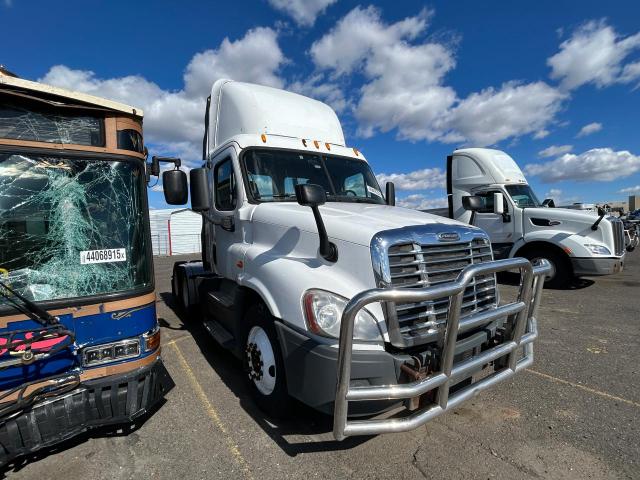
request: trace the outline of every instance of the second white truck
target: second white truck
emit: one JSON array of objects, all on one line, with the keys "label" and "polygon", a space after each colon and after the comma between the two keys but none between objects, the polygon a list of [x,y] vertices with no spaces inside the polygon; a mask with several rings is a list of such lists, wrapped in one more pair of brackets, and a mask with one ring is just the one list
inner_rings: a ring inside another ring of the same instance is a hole
[{"label": "second white truck", "polygon": [[[341,440],[347,436],[411,430],[524,368],[533,362],[533,342],[537,336],[536,317],[546,266],[534,266],[525,258],[494,261],[489,237],[481,229],[453,220],[395,206],[394,185],[388,184],[384,195],[361,151],[347,146],[336,113],[323,103],[283,90],[220,79],[213,86],[206,110],[202,168],[190,171],[191,208],[204,216],[203,261],[175,264],[173,275],[173,294],[189,320],[202,321],[215,340],[243,360],[246,381],[256,402],[271,415],[286,415],[289,396],[334,416],[334,437]],[[523,276],[517,300],[501,305],[495,272],[515,269]],[[163,174],[164,195],[170,204],[187,203],[186,175],[177,169]],[[348,417],[378,413],[404,403],[404,414],[390,419],[353,419]]]},{"label": "second white truck", "polygon": [[601,211],[597,214],[564,208],[554,208],[551,200],[539,201],[520,168],[512,158],[502,151],[482,148],[467,148],[454,151],[447,159],[447,179],[448,209],[444,212],[437,212],[457,220],[477,226],[489,234],[495,258],[523,257],[531,260],[546,259],[552,266],[544,284],[553,287],[568,287],[575,277],[613,274],[623,270],[625,254],[625,233],[622,221]]}]

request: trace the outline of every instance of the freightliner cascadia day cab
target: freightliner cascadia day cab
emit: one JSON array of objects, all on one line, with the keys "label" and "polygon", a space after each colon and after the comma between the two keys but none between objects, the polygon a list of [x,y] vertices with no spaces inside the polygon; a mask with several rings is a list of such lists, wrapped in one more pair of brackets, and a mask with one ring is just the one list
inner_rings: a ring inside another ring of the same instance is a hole
[{"label": "freightliner cascadia day cab", "polygon": [[488,233],[493,247],[494,259],[522,257],[532,260],[545,259],[550,263],[551,271],[546,277],[546,285],[556,287],[567,287],[575,277],[613,274],[622,271],[625,255],[625,233],[622,221],[601,211],[597,214],[562,208],[553,208],[553,201],[547,200],[541,203],[528,183],[522,171],[511,157],[502,151],[480,148],[456,149],[447,161],[448,216],[459,221],[473,224]]},{"label": "freightliner cascadia day cab", "polygon": [[[532,342],[537,336],[535,314],[547,265],[534,266],[526,259],[493,260],[489,237],[478,228],[452,220],[394,206],[393,184],[388,184],[384,195],[361,151],[347,147],[336,113],[326,104],[283,90],[220,79],[213,86],[205,115],[204,166],[190,171],[191,208],[204,214],[202,262],[176,263],[173,273],[173,294],[189,320],[201,320],[216,340],[243,360],[249,387],[257,403],[270,414],[286,416],[290,395],[314,408],[334,415],[334,435],[337,440],[353,435],[411,430],[533,362]],[[522,283],[517,300],[500,306],[495,272],[514,269],[521,273]],[[186,202],[186,175],[177,169],[162,174],[166,201],[176,204]],[[390,419],[351,419],[405,404],[401,416]]]},{"label": "freightliner cascadia day cab", "polygon": [[0,465],[16,457],[62,441],[93,427],[129,422],[151,410],[172,385],[160,358],[160,333],[156,315],[152,254],[149,227],[142,128],[142,111],[122,104],[13,77],[0,73]]}]

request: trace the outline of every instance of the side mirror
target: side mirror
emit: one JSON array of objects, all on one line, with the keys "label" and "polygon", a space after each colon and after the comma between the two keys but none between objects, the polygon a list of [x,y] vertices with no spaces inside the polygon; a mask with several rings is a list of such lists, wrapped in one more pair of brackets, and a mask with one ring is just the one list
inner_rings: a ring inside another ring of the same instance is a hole
[{"label": "side mirror", "polygon": [[322,186],[311,184],[299,184],[295,186],[295,191],[298,203],[304,206],[309,206],[312,210],[318,231],[319,239],[319,253],[324,259],[330,262],[336,262],[338,258],[338,251],[336,245],[330,242],[318,206],[323,205],[326,201],[326,192]]},{"label": "side mirror", "polygon": [[395,186],[393,182],[387,182],[385,186],[386,192],[386,201],[387,205],[391,206],[395,206],[396,202],[395,191]]},{"label": "side mirror", "polygon": [[480,210],[483,205],[482,199],[478,196],[462,196],[462,205],[465,210],[474,212]]},{"label": "side mirror", "polygon": [[553,199],[552,198],[548,198],[543,201],[542,206],[545,207],[551,208],[555,208],[555,203]]},{"label": "side mirror", "polygon": [[210,208],[210,193],[206,168],[194,168],[190,172],[191,207],[193,211],[198,212],[208,211]]},{"label": "side mirror", "polygon": [[296,197],[299,204],[304,206],[315,207],[322,205],[326,202],[326,193],[323,187],[313,184],[297,184],[295,188]]},{"label": "side mirror", "polygon": [[495,193],[494,194],[494,213],[499,215],[503,215],[504,213],[504,201],[503,194],[498,192],[497,192]]},{"label": "side mirror", "polygon": [[163,186],[165,201],[170,205],[183,205],[187,203],[188,197],[187,175],[182,170],[176,169],[174,170],[170,170],[163,172],[162,177]]}]

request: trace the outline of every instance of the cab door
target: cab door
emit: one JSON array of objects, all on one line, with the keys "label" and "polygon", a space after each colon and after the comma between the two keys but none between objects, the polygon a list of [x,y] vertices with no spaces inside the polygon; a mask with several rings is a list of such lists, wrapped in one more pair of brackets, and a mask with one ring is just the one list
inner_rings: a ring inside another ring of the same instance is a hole
[{"label": "cab door", "polygon": [[[476,192],[474,194],[482,199],[483,207],[477,211],[475,216],[474,225],[484,230],[490,237],[494,252],[495,258],[506,258],[514,243],[515,223],[513,217],[513,209],[510,205],[506,194],[500,190],[494,189],[486,191]],[[503,193],[503,202],[504,214],[498,214],[494,213],[494,193]]]},{"label": "cab door", "polygon": [[237,168],[236,153],[232,147],[218,154],[212,161],[213,206],[211,212],[215,224],[210,224],[208,228],[212,230],[212,249],[210,257],[218,273],[227,278],[233,279],[236,260],[232,252],[234,245],[241,243],[242,237],[238,215],[238,210],[241,204],[240,197],[241,192],[239,186],[239,172]]}]

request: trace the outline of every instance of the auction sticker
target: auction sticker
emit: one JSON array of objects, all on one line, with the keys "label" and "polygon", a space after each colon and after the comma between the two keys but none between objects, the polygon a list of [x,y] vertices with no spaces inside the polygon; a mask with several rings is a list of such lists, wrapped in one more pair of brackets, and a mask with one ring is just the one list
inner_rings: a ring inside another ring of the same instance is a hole
[{"label": "auction sticker", "polygon": [[104,249],[84,251],[80,251],[80,264],[86,264],[106,263],[115,262],[121,262],[126,261],[126,248],[117,248],[115,249]]}]

